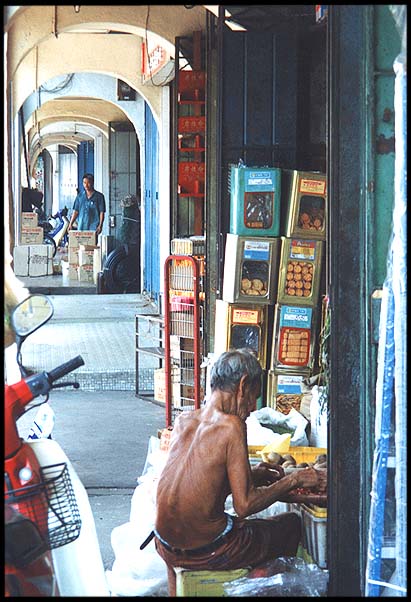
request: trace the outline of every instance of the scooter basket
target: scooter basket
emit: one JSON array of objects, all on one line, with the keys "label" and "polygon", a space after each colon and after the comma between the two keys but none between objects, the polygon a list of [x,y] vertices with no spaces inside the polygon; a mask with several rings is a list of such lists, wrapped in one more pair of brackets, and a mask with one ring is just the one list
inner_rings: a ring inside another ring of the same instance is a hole
[{"label": "scooter basket", "polygon": [[52,465],[41,467],[41,482],[35,485],[31,485],[11,490],[5,491],[5,503],[11,505],[14,509],[34,522],[45,539],[49,549],[61,547],[75,540],[80,536],[81,520],[67,464],[60,463]]}]

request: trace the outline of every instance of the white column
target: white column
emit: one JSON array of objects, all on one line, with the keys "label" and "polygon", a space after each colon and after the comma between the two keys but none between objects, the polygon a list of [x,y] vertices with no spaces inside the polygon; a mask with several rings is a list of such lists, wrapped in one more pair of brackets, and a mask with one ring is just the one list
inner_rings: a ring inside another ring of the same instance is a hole
[{"label": "white column", "polygon": [[169,217],[170,213],[170,90],[168,86],[164,86],[161,90],[162,94],[161,99],[161,111],[159,133],[159,207],[161,216],[165,216],[160,221],[160,251],[159,256],[160,266],[160,292],[163,292],[163,278],[161,277],[165,260],[169,254],[170,226],[170,221]]}]

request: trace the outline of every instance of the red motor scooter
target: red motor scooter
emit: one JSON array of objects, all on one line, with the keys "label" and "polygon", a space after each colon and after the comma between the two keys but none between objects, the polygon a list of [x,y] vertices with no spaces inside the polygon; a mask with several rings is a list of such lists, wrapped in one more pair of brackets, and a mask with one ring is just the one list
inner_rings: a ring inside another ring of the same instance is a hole
[{"label": "red motor scooter", "polygon": [[[16,334],[17,360],[23,379],[12,385],[5,385],[5,593],[6,597],[27,596],[91,595],[84,584],[87,574],[92,593],[109,595],[104,580],[103,567],[93,524],[87,496],[84,489],[67,457],[55,441],[44,439],[36,441],[27,441],[20,438],[17,427],[17,420],[27,411],[46,402],[51,388],[73,386],[78,389],[78,382],[55,382],[85,363],[82,357],[77,356],[53,370],[29,375],[21,360],[21,346],[26,337],[48,321],[53,316],[53,306],[45,295],[33,295],[18,305],[12,315],[12,324]],[[89,565],[83,568],[79,564],[87,564],[76,546],[79,539],[83,521],[85,530],[80,548],[88,551]],[[46,396],[40,401],[32,402],[40,396]]]}]

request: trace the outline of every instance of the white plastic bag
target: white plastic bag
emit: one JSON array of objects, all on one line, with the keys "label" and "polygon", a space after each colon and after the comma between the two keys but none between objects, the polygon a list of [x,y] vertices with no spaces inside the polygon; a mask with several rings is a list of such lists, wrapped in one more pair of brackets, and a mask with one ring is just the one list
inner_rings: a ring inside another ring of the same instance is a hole
[{"label": "white plastic bag", "polygon": [[168,589],[167,569],[165,563],[156,551],[153,540],[141,551],[140,546],[151,531],[150,525],[143,520],[139,523],[129,522],[112,529],[111,540],[112,546],[115,553],[115,559],[111,571],[106,570],[106,577],[111,594],[117,596],[167,595]]},{"label": "white plastic bag", "polygon": [[[301,413],[293,408],[290,411],[288,416],[269,407],[264,407],[253,412],[247,420],[252,417],[257,419],[260,425],[271,425],[274,427],[278,427],[292,433],[290,442],[290,446],[308,446],[308,439],[306,433],[306,429],[308,422]],[[264,445],[275,440],[273,437],[270,440],[263,443],[254,443],[258,445]],[[263,426],[263,430],[271,432],[275,437],[276,433],[272,432],[270,428]]]},{"label": "white plastic bag", "polygon": [[154,527],[156,514],[156,494],[158,479],[166,461],[167,453],[159,450],[159,439],[151,437],[149,441],[149,447],[143,473],[138,479],[138,484],[132,496],[129,522],[114,528],[111,534],[111,542],[115,557],[111,572],[106,570],[106,577],[112,596],[159,596],[163,597],[168,595],[168,580],[166,564],[158,554],[153,540],[141,551],[140,546],[150,534]]},{"label": "white plastic bag", "polygon": [[246,420],[247,434],[247,441],[248,445],[265,445],[272,442],[276,439],[276,434],[269,429],[262,426],[259,421],[257,416],[257,412],[252,412]]},{"label": "white plastic bag", "polygon": [[324,387],[315,385],[312,389],[312,396],[310,409],[311,419],[310,446],[327,448],[328,409],[328,403],[320,403],[324,394]]}]

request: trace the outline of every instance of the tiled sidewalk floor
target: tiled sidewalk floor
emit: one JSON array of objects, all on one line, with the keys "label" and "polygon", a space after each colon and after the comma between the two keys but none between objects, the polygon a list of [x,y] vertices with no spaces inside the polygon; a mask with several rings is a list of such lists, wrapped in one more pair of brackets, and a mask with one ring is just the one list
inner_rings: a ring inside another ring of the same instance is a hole
[{"label": "tiled sidewalk floor", "polygon": [[[83,390],[95,391],[114,390],[135,391],[136,384],[135,363],[135,313],[153,313],[152,309],[130,302],[125,295],[121,298],[93,295],[71,295],[52,299],[55,309],[53,318],[30,336],[23,344],[22,349],[23,364],[34,371],[50,370],[78,355],[83,357],[85,364],[66,377],[65,381],[77,380]],[[156,359],[149,356],[140,356],[139,361],[140,381],[152,378],[153,368],[159,367]]]}]

